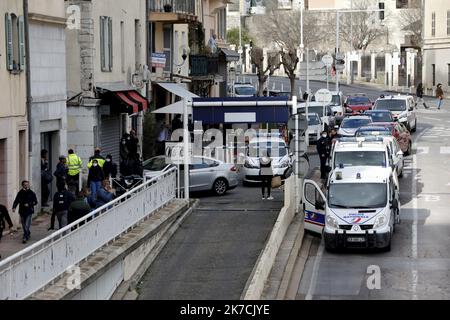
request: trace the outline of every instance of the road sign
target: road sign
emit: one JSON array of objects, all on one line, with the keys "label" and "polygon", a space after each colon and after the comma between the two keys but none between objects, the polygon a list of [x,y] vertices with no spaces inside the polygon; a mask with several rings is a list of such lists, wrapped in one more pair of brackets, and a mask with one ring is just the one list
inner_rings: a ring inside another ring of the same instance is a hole
[{"label": "road sign", "polygon": [[322,57],[321,61],[328,67],[329,67],[333,64],[334,60],[332,56],[330,55],[326,55]]},{"label": "road sign", "polygon": [[316,102],[325,103],[330,103],[332,100],[332,95],[330,91],[326,89],[321,89],[316,92],[315,97]]}]

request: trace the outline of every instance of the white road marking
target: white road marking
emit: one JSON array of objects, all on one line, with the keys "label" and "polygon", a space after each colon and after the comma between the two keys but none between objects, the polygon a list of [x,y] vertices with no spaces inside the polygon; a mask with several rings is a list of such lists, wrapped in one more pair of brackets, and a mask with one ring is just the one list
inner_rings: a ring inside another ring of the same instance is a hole
[{"label": "white road marking", "polygon": [[450,154],[450,147],[440,147],[440,153],[443,154]]},{"label": "white road marking", "polygon": [[324,252],[324,241],[323,238],[318,249],[317,254],[317,255],[314,262],[312,276],[310,284],[305,300],[312,300],[314,295],[317,284],[317,281],[320,263]]},{"label": "white road marking", "polygon": [[428,154],[429,152],[429,147],[417,147],[417,154]]}]

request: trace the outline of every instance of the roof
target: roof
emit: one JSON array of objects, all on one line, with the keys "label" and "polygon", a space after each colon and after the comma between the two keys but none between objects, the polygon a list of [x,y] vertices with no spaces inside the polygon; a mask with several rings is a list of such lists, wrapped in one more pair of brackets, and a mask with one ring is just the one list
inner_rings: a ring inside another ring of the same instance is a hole
[{"label": "roof", "polygon": [[99,89],[103,89],[108,91],[115,92],[127,91],[136,90],[136,88],[127,84],[124,82],[112,82],[110,83],[97,83],[96,82],[95,87]]},{"label": "roof", "polygon": [[[392,173],[392,169],[390,167],[386,168],[380,167],[374,167],[358,166],[360,167],[355,167],[337,168],[332,172],[330,180],[330,184],[347,183],[383,183],[387,182],[389,178]],[[343,179],[336,179],[340,175]],[[361,178],[357,178],[358,173]]]},{"label": "roof", "polygon": [[359,120],[357,119],[364,119],[362,120],[369,119],[373,119],[369,116],[357,115],[352,116],[354,115],[350,116],[347,117],[343,119],[345,120],[348,119],[354,120],[355,119]]},{"label": "roof", "polygon": [[414,97],[410,95],[387,95],[385,96],[381,96],[376,100],[407,100],[409,98]]},{"label": "roof", "polygon": [[390,131],[389,129],[384,126],[364,126],[362,127],[361,127],[357,130],[364,131]]},{"label": "roof", "polygon": [[227,62],[235,61],[239,61],[240,55],[236,51],[228,49],[222,48],[220,49],[225,56]]},{"label": "roof", "polygon": [[[335,147],[335,152],[342,151],[340,152],[361,151],[361,150],[368,151],[385,151],[385,142],[382,137],[365,137],[361,138],[357,138],[345,139],[337,139]],[[358,141],[362,141],[361,147]]]}]

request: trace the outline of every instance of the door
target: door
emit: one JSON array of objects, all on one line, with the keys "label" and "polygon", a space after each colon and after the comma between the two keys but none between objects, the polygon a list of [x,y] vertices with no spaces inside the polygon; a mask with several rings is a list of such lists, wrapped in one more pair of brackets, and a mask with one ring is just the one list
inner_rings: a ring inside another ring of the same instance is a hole
[{"label": "door", "polygon": [[121,120],[119,115],[116,116],[102,117],[101,122],[101,126],[100,143],[102,151],[101,153],[105,158],[107,154],[111,154],[115,162],[120,162],[120,150],[121,128]]},{"label": "door", "polygon": [[189,165],[190,169],[190,189],[193,191],[200,191],[209,189],[211,183],[212,177],[214,174],[214,168],[209,165],[204,159],[195,159],[200,162]]},{"label": "door", "polygon": [[319,186],[315,181],[305,179],[303,187],[303,206],[305,217],[305,229],[317,233],[322,234],[325,223],[325,215],[326,199]]}]

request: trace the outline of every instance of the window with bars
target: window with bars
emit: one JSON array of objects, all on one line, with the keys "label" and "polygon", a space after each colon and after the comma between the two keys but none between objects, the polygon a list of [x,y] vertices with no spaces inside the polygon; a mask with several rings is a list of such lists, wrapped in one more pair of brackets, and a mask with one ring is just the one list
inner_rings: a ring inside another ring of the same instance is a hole
[{"label": "window with bars", "polygon": [[432,64],[432,85],[435,86],[436,84],[436,65],[434,64]]},{"label": "window with bars", "polygon": [[434,11],[432,14],[432,18],[431,20],[432,24],[431,29],[431,33],[433,37],[436,35],[436,14]]},{"label": "window with bars", "polygon": [[19,72],[25,70],[26,65],[25,54],[25,38],[24,17],[19,15],[19,17],[12,13],[5,13],[5,30],[6,52],[6,58],[7,70],[14,72]]},{"label": "window with bars", "polygon": [[112,17],[100,16],[100,44],[101,66],[101,70],[104,72],[112,72],[113,68],[113,49],[112,26]]}]

